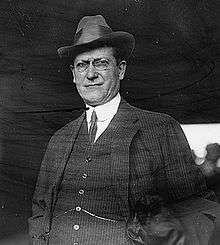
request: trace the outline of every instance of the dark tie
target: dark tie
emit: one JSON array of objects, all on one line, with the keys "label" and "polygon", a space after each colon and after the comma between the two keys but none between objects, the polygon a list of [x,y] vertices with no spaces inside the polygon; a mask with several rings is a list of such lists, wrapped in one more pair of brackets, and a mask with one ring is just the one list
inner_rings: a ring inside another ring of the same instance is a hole
[{"label": "dark tie", "polygon": [[95,110],[93,110],[91,117],[90,123],[89,134],[89,139],[91,144],[95,143],[94,142],[97,130],[97,116]]}]

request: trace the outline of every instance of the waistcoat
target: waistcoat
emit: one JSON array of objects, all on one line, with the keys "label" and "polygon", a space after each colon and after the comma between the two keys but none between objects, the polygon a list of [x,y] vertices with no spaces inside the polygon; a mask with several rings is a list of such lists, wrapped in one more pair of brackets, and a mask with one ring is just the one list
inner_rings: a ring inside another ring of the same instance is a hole
[{"label": "waistcoat", "polygon": [[108,127],[93,145],[90,144],[88,134],[87,123],[85,118],[77,138],[74,144],[70,159],[67,164],[57,201],[55,209],[51,234],[51,244],[73,244],[77,245],[80,244],[87,245],[97,244],[95,245],[127,244],[124,235],[125,223],[123,216],[120,212],[120,200],[117,195],[117,191],[112,182],[111,161],[110,156],[111,150],[111,146],[109,138],[111,134],[112,127]]}]

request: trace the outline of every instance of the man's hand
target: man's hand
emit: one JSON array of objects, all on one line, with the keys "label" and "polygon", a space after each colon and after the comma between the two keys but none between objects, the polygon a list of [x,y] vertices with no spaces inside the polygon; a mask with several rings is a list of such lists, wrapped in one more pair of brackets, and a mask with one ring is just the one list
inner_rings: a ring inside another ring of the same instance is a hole
[{"label": "man's hand", "polygon": [[220,145],[217,143],[211,143],[213,144],[208,144],[206,147],[207,155],[206,153],[205,159],[210,162],[213,163],[217,163],[217,162],[220,157]]}]

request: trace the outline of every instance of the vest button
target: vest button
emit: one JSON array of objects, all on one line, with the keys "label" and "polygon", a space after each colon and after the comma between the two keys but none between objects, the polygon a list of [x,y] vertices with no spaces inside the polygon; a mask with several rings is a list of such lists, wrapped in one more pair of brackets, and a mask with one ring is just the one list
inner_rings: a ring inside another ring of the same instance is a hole
[{"label": "vest button", "polygon": [[82,178],[86,179],[88,175],[85,173],[82,175]]},{"label": "vest button", "polygon": [[76,207],[76,211],[78,212],[81,211],[81,207]]},{"label": "vest button", "polygon": [[85,161],[87,162],[85,163],[88,163],[92,161],[91,157],[87,157]]},{"label": "vest button", "polygon": [[74,230],[79,230],[80,226],[79,228],[79,225],[75,225],[73,226]]},{"label": "vest button", "polygon": [[82,195],[84,194],[84,190],[82,188],[80,191],[79,189],[79,194]]}]

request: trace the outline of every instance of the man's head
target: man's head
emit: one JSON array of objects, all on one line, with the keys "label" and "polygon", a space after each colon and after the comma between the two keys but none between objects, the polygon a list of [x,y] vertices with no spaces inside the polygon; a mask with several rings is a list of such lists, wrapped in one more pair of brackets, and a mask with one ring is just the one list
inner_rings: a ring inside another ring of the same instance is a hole
[{"label": "man's head", "polygon": [[82,18],[79,23],[72,45],[59,48],[58,51],[59,56],[66,59],[70,65],[73,76],[73,80],[77,88],[80,95],[86,103],[94,106],[104,104],[113,98],[117,93],[119,91],[120,83],[124,76],[126,68],[126,60],[130,55],[134,48],[134,37],[130,33],[119,31],[113,32],[101,15],[95,16],[87,16]]},{"label": "man's head", "polygon": [[73,80],[76,85],[78,91],[83,100],[88,104],[94,106],[104,104],[112,99],[118,93],[120,86],[120,82],[124,77],[125,72],[126,68],[126,61],[120,59],[117,61],[114,55],[115,51],[113,47],[102,47],[84,52],[76,56],[73,63],[70,67],[73,75]]}]

